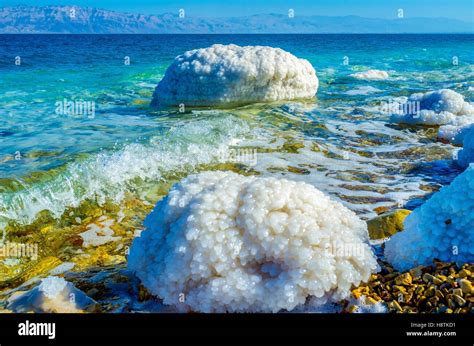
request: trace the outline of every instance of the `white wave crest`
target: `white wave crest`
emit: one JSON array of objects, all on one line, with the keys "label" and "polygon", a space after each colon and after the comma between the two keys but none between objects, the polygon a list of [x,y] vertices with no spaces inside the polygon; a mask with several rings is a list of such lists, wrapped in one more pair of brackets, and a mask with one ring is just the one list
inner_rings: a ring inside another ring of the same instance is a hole
[{"label": "white wave crest", "polygon": [[382,80],[386,79],[390,76],[389,75],[386,71],[378,70],[370,70],[362,72],[357,72],[353,74],[350,74],[350,76],[357,79],[368,80]]},{"label": "white wave crest", "polygon": [[250,130],[248,125],[243,121],[231,116],[224,116],[211,119],[184,123],[180,126],[171,128],[167,134],[162,137],[156,137],[146,144],[135,143],[124,146],[121,150],[113,151],[104,151],[81,162],[76,161],[68,165],[64,172],[47,181],[25,186],[22,190],[0,193],[0,225],[12,219],[21,224],[28,224],[32,222],[37,214],[44,210],[50,211],[54,217],[60,217],[67,207],[76,207],[84,200],[91,199],[103,203],[108,198],[120,203],[126,192],[134,189],[134,182],[138,179],[143,181],[161,179],[163,172],[186,170],[201,164],[211,163],[218,160],[237,140],[244,137]]}]

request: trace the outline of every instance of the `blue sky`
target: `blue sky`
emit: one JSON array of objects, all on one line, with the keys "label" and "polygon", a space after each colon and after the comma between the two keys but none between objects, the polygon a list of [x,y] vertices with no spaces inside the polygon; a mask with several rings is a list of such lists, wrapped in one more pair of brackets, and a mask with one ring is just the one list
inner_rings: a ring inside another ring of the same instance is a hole
[{"label": "blue sky", "polygon": [[97,7],[120,11],[135,12],[150,14],[158,14],[166,12],[176,12],[181,8],[185,9],[187,15],[212,17],[227,16],[239,16],[263,13],[287,13],[290,8],[295,9],[295,15],[326,15],[330,16],[345,15],[356,15],[365,17],[388,18],[396,18],[398,9],[403,9],[405,17],[443,17],[460,19],[474,22],[474,0],[172,0],[47,0],[0,0],[0,5],[9,6],[21,4],[30,5],[72,5]]}]

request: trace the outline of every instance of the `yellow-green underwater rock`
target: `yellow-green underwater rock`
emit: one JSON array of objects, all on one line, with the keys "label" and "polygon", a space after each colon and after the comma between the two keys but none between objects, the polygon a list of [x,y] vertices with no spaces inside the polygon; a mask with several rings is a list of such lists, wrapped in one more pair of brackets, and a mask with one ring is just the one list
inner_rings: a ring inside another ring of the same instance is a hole
[{"label": "yellow-green underwater rock", "polygon": [[29,263],[23,267],[20,273],[12,278],[0,282],[0,289],[3,289],[7,287],[16,287],[21,284],[37,276],[48,273],[51,270],[55,268],[63,262],[57,258],[52,256],[48,256],[37,261]]},{"label": "yellow-green underwater rock", "polygon": [[399,209],[392,212],[385,213],[378,216],[372,219],[367,222],[370,239],[383,239],[391,236],[404,229],[403,223],[405,219],[411,212],[411,211],[404,209]]}]

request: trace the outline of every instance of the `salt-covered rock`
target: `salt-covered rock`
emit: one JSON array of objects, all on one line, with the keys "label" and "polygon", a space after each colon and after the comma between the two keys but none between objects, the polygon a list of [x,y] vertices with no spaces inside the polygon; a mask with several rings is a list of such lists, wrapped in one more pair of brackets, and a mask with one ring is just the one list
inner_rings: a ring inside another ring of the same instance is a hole
[{"label": "salt-covered rock", "polygon": [[[462,145],[465,137],[471,128],[474,128],[474,124],[470,123],[469,124],[460,126],[452,125],[446,125],[440,126],[438,133],[438,139],[447,142],[451,143],[455,145]],[[473,119],[474,122],[474,116]]]},{"label": "salt-covered rock", "polygon": [[18,313],[27,313],[31,312],[40,313],[68,313],[93,312],[98,310],[98,304],[84,293],[78,289],[71,283],[62,278],[55,276],[49,276],[41,281],[39,285],[28,291],[13,298],[8,305],[8,309]]},{"label": "salt-covered rock", "polygon": [[463,148],[455,153],[455,160],[458,165],[463,168],[467,167],[472,163],[474,163],[474,126],[471,126],[463,135]]},{"label": "salt-covered rock", "polygon": [[403,231],[403,222],[410,213],[411,211],[404,209],[397,210],[379,215],[378,216],[367,221],[369,235],[370,239],[377,240],[386,238],[392,236],[398,232]]},{"label": "salt-covered rock", "polygon": [[435,258],[446,262],[470,263],[474,261],[474,249],[472,245],[474,241],[474,168],[469,168],[453,180],[450,185],[444,187],[421,206],[413,211],[404,221],[405,230],[392,236],[385,246],[385,255],[388,261],[394,265],[398,270],[403,271],[421,265],[430,265]]},{"label": "salt-covered rock", "polygon": [[357,72],[353,74],[350,74],[350,76],[357,79],[372,80],[383,80],[388,78],[389,74],[385,71],[372,69],[372,70],[365,71],[361,72]]},{"label": "salt-covered rock", "polygon": [[196,175],[191,175],[172,188],[167,196],[159,202],[145,221],[146,230],[134,241],[130,250],[129,265],[150,292],[162,298],[165,304],[174,305],[180,311],[225,312],[275,312],[281,310],[291,310],[305,303],[307,298],[317,298],[320,302],[335,301],[348,296],[352,284],[356,285],[369,279],[371,273],[377,269],[376,259],[367,241],[368,236],[366,224],[341,204],[330,199],[314,187],[304,183],[272,178],[246,177],[230,172],[206,172]]},{"label": "salt-covered rock", "polygon": [[474,122],[474,106],[464,100],[463,95],[448,89],[443,89],[424,93],[416,93],[410,96],[405,104],[400,104],[400,112],[391,115],[391,121],[396,123],[415,124],[426,125],[430,126],[437,125],[444,125],[463,126]]},{"label": "salt-covered rock", "polygon": [[282,49],[262,46],[249,46],[225,45],[217,44],[210,47],[188,51],[176,57],[157,86],[153,96],[152,106],[159,107],[177,106],[182,104],[186,107],[203,106],[229,106],[257,102],[265,102],[281,100],[289,100],[314,97],[318,87],[318,80],[315,70],[307,60],[300,59]]}]

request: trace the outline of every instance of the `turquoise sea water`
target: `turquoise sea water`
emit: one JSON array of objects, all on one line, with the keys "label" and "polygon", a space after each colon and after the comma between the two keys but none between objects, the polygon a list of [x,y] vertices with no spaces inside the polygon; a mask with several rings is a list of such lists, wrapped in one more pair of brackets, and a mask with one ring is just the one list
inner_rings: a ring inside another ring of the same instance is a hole
[{"label": "turquoise sea water", "polygon": [[[377,206],[398,204],[411,208],[432,191],[449,182],[459,172],[450,159],[454,147],[435,141],[436,130],[424,128],[413,129],[393,125],[388,122],[389,115],[380,111],[380,103],[413,93],[448,88],[463,94],[468,101],[474,101],[474,35],[0,35],[0,224],[13,220],[23,224],[31,223],[39,211],[48,210],[58,217],[68,208],[88,199],[102,201],[110,199],[119,204],[126,193],[131,193],[152,203],[156,202],[155,195],[148,193],[158,184],[167,183],[176,172],[183,175],[219,161],[229,161],[229,150],[252,148],[259,151],[256,160],[237,162],[239,171],[284,176],[309,182],[343,202],[362,216],[369,216]],[[316,99],[310,100],[253,105],[227,110],[210,109],[171,113],[155,111],[148,106],[154,89],[175,56],[192,49],[210,46],[214,43],[279,47],[311,62],[317,72],[320,84]],[[57,114],[57,102],[64,100],[94,102],[95,114]],[[351,78],[348,74],[369,69],[387,70],[391,78],[381,81],[364,81]]]}]

